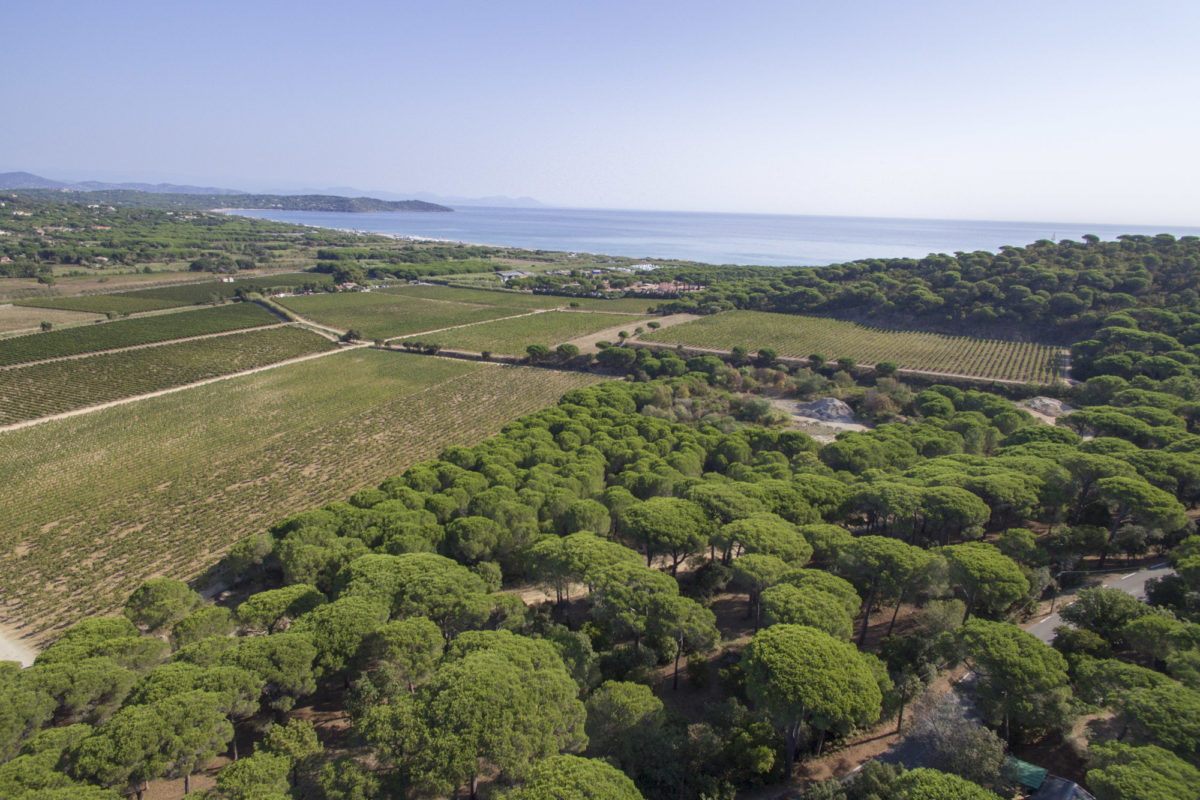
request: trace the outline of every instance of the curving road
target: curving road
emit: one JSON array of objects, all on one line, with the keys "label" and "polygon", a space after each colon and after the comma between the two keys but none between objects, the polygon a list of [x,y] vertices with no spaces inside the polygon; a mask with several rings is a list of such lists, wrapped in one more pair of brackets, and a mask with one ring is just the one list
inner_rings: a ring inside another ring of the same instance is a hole
[{"label": "curving road", "polygon": [[[1174,573],[1173,569],[1165,562],[1126,574],[1116,573],[1101,581],[1101,585],[1107,588],[1119,589],[1139,599],[1145,599],[1145,583],[1151,578],[1160,578]],[[1044,642],[1049,643],[1054,639],[1054,628],[1066,624],[1058,613],[1056,612],[1042,620],[1026,627],[1027,631],[1035,635]],[[1069,595],[1063,597],[1060,605],[1070,605],[1072,600]]]}]

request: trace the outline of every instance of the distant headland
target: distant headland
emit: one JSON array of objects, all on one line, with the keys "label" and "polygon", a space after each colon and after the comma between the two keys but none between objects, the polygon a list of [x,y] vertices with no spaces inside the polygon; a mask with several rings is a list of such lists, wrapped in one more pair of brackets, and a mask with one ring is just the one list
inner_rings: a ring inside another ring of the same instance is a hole
[{"label": "distant headland", "polygon": [[450,207],[420,200],[390,201],[367,197],[348,197],[320,194],[253,194],[232,190],[169,184],[111,184],[94,182],[70,183],[56,181],[25,172],[0,173],[0,189],[29,196],[79,202],[175,210],[211,210],[229,208],[362,213],[367,212],[451,212]]}]

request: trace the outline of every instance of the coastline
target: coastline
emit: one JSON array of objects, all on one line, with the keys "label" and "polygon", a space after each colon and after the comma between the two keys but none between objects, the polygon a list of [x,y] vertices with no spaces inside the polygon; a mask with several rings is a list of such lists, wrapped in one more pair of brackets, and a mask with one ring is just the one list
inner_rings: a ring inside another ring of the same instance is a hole
[{"label": "coastline", "polygon": [[1112,242],[1122,235],[1200,235],[1200,227],[989,221],[898,219],[712,213],[461,206],[452,214],[400,214],[396,213],[288,211],[265,209],[219,209],[226,213],[360,235],[376,235],[411,241],[453,242],[472,245],[662,261],[674,261],[713,266],[816,267],[874,259],[926,259],[932,254],[980,251],[994,253],[1006,246],[1022,246],[1049,238],[1078,240],[1091,234]]},{"label": "coastline", "polygon": [[[499,246],[461,240],[404,234],[398,234],[357,229],[317,225],[309,223],[289,222],[285,224],[292,224],[301,227],[323,230],[329,230],[362,236],[377,236],[397,241],[428,242],[448,244],[462,244],[476,246]],[[210,213],[218,213],[230,215],[237,215],[243,211],[256,211],[262,209],[245,209],[233,207],[227,208],[210,209]],[[248,218],[265,219],[269,218],[246,215]],[[529,249],[527,248],[511,248],[515,249]],[[352,213],[350,212],[337,212],[341,213]]]}]

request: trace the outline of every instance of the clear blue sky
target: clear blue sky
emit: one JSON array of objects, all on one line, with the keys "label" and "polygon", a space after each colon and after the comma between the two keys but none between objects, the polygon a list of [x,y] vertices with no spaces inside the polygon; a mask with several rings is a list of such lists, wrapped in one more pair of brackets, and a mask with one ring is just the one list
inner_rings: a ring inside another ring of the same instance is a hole
[{"label": "clear blue sky", "polygon": [[1200,225],[1200,50],[1200,2],[1166,2],[801,2],[566,2],[437,2],[58,2],[7,3],[3,16],[6,68],[0,82],[0,171],[24,169],[55,178],[172,181],[258,190],[340,186],[453,195],[530,195],[548,204],[590,207]]}]

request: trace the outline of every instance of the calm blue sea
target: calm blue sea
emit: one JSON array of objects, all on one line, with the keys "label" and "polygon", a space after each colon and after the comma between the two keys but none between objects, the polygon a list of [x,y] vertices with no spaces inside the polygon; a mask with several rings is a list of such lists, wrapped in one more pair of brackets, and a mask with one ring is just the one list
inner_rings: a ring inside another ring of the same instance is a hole
[{"label": "calm blue sea", "polygon": [[451,213],[336,213],[238,209],[237,214],[305,225],[513,247],[646,258],[689,260],[713,264],[784,266],[816,266],[871,257],[923,257],[931,253],[983,250],[996,251],[1001,245],[1025,245],[1041,239],[1080,239],[1090,233],[1109,241],[1121,234],[1151,234],[1200,235],[1200,227],[1115,225],[738,214],[536,208],[503,208],[462,206]]}]

